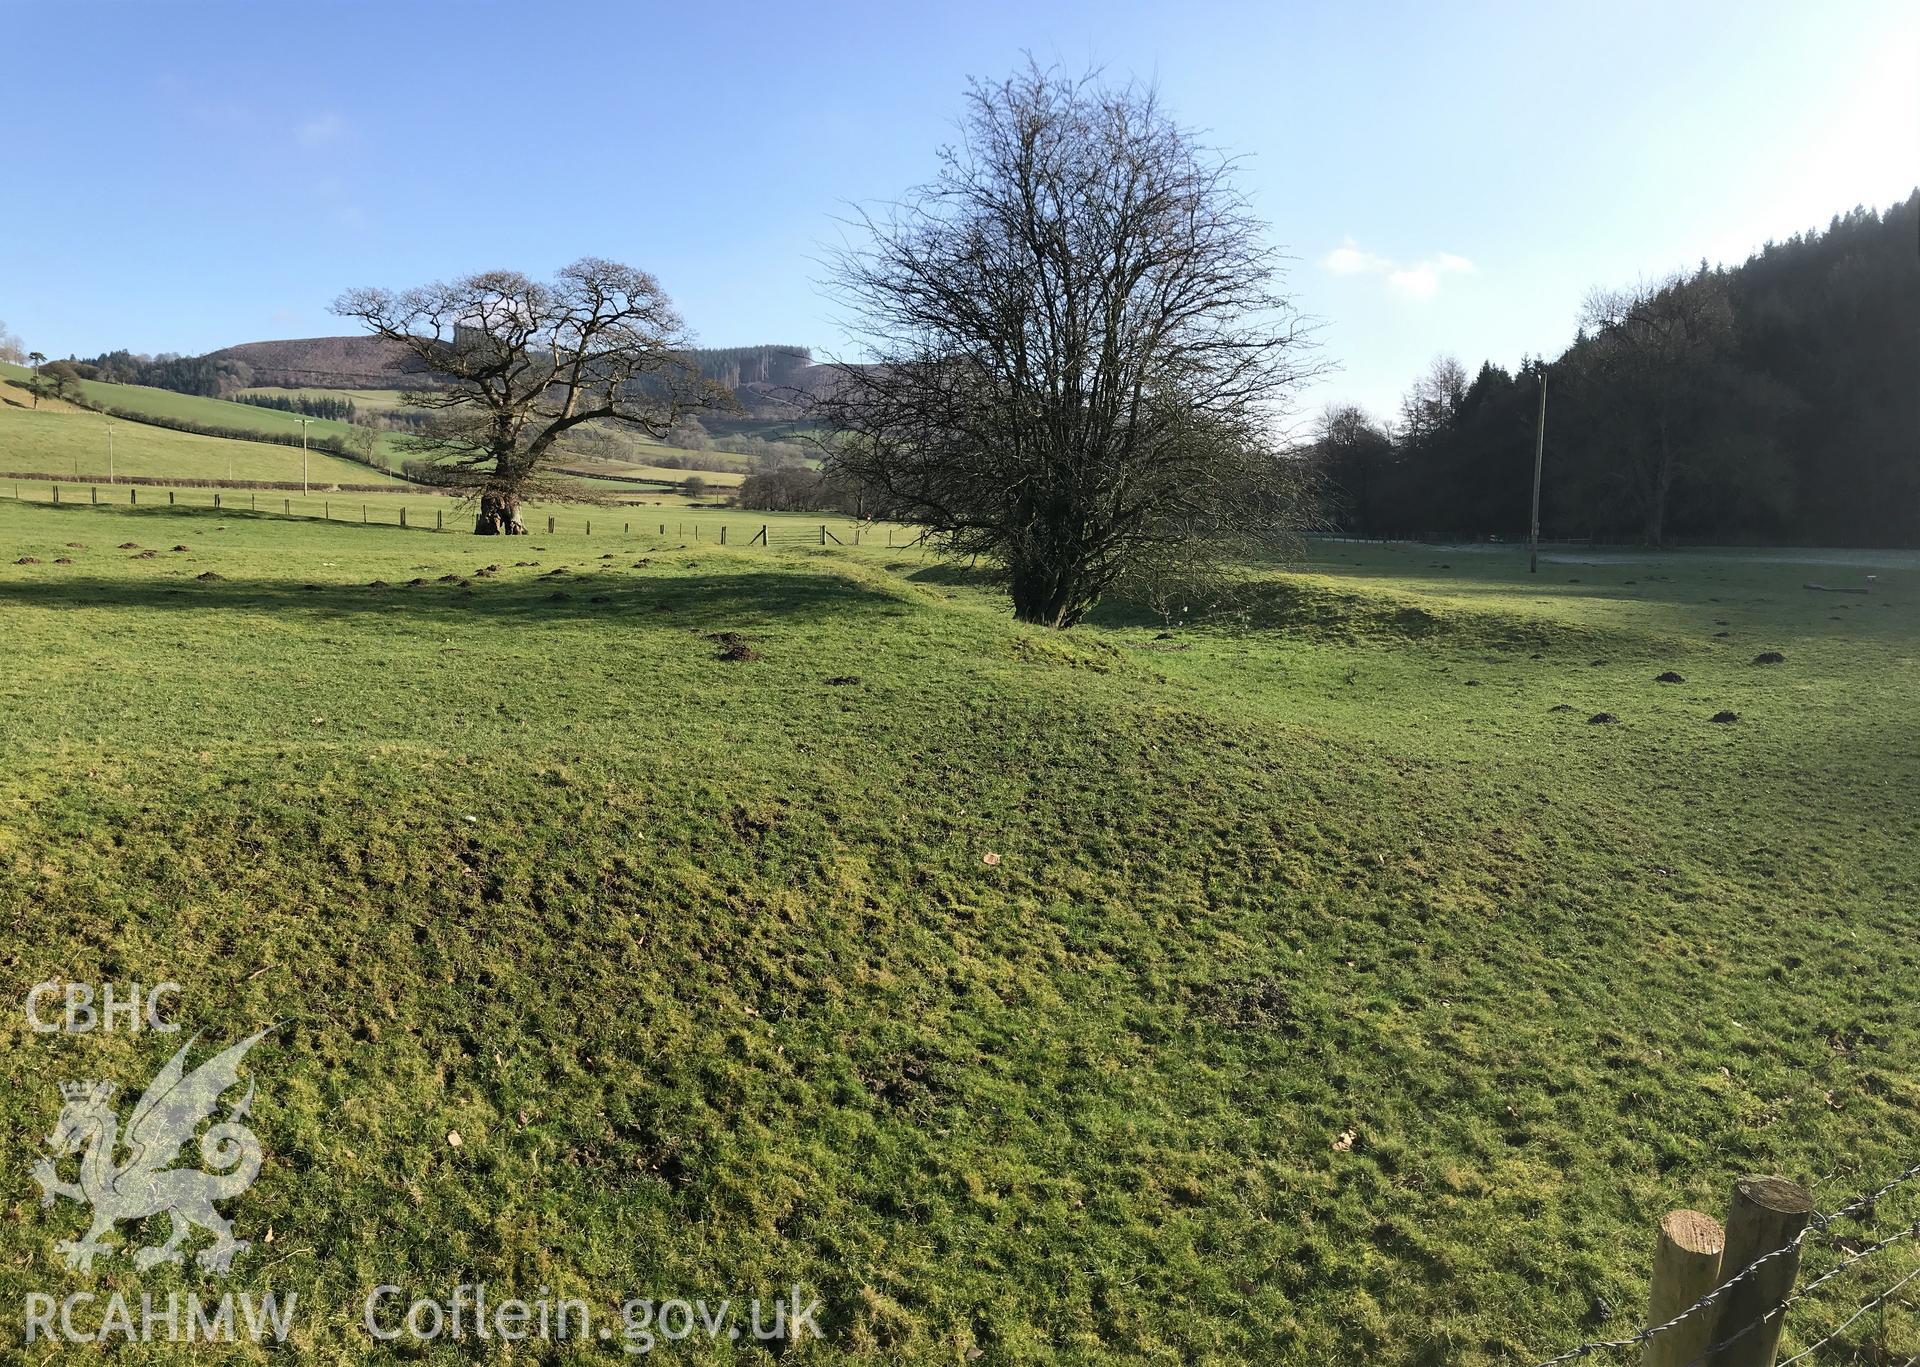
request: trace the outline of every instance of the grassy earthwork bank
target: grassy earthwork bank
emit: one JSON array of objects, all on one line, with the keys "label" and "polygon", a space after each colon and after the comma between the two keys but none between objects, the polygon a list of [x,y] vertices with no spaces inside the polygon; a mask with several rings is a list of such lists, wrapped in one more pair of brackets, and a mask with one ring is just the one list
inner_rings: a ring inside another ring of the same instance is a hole
[{"label": "grassy earthwork bank", "polygon": [[[0,504],[0,903],[8,1000],[44,979],[182,984],[178,1015],[212,1045],[282,1022],[247,1062],[267,1167],[229,1212],[251,1248],[222,1289],[299,1293],[287,1349],[237,1348],[229,1361],[388,1362],[359,1324],[364,1292],[385,1281],[443,1299],[458,1281],[584,1297],[773,1295],[796,1282],[824,1301],[826,1339],[792,1349],[795,1362],[1524,1363],[1639,1322],[1654,1222],[1673,1206],[1720,1210],[1734,1176],[1776,1170],[1808,1181],[1828,1209],[1920,1157],[1920,803],[1920,564],[1911,555],[1569,554],[1530,578],[1514,550],[1319,545],[1305,564],[1273,573],[1245,623],[1171,632],[1118,608],[1065,635],[1020,627],[969,570],[884,545],[723,547],[687,536],[477,538],[202,508]],[[72,1201],[42,1211],[25,1170],[59,1113],[61,1080],[109,1076],[136,1092],[185,1036],[33,1034],[8,1010],[0,1123],[17,1179],[0,1223],[0,1300],[12,1325],[28,1291],[208,1288],[198,1270],[67,1272],[51,1248],[85,1223]],[[1920,1354],[1920,1314],[1897,1304],[1855,1325],[1842,1363]],[[1845,1274],[1791,1316],[1788,1343],[1812,1340],[1865,1297]],[[195,1348],[128,1344],[89,1361],[198,1362]],[[1864,1236],[1920,1218],[1910,1183]],[[668,1355],[767,1362],[749,1341]],[[465,1363],[483,1348],[441,1341],[411,1360]],[[1910,1244],[1880,1258],[1877,1286],[1917,1264]],[[491,1347],[501,1361],[573,1360],[575,1353]],[[1807,1249],[1814,1272],[1843,1257],[1824,1235]]]}]

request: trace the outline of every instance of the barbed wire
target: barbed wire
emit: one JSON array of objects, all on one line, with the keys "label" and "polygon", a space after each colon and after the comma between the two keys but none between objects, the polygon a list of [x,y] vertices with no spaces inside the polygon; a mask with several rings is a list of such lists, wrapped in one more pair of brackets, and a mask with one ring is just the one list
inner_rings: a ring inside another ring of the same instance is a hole
[{"label": "barbed wire", "polygon": [[1878,1201],[1903,1183],[1920,1176],[1920,1163],[1916,1163],[1890,1180],[1874,1192],[1859,1198],[1829,1215],[1814,1214],[1810,1224],[1823,1230],[1833,1222],[1853,1215],[1866,1208],[1877,1205]]},{"label": "barbed wire", "polygon": [[[1539,1363],[1535,1367],[1560,1367],[1598,1353],[1624,1351],[1641,1346],[1650,1340],[1673,1329],[1701,1311],[1715,1305],[1731,1291],[1773,1261],[1799,1250],[1810,1231],[1825,1231],[1831,1224],[1850,1218],[1871,1207],[1902,1184],[1920,1176],[1920,1163],[1916,1163],[1874,1190],[1826,1214],[1815,1211],[1808,1223],[1787,1244],[1759,1257],[1664,1323],[1643,1327],[1625,1338],[1588,1341]],[[1861,1251],[1850,1260],[1811,1282],[1727,1340],[1709,1347],[1708,1355],[1739,1339],[1859,1260],[1905,1238],[1920,1235],[1920,1221],[1914,1225]],[[1687,1367],[1696,1367],[1706,1360],[1704,1356]],[[1919,1357],[1905,1367],[1920,1367]]]},{"label": "barbed wire", "polygon": [[[1916,1266],[1884,1291],[1861,1306],[1825,1336],[1800,1352],[1780,1363],[1777,1367],[1791,1367],[1834,1341],[1860,1318],[1892,1297],[1899,1289],[1920,1276],[1920,1266]],[[1920,1356],[1909,1362],[1915,1361],[1920,1361]]]},{"label": "barbed wire", "polygon": [[1810,1295],[1827,1282],[1858,1265],[1860,1261],[1908,1238],[1920,1236],[1920,1219],[1913,1224],[1874,1244],[1863,1248],[1848,1260],[1836,1266],[1786,1297],[1777,1305],[1751,1321],[1729,1337],[1711,1345],[1698,1357],[1689,1362],[1685,1367],[1703,1367],[1711,1356],[1785,1313],[1789,1307]]}]

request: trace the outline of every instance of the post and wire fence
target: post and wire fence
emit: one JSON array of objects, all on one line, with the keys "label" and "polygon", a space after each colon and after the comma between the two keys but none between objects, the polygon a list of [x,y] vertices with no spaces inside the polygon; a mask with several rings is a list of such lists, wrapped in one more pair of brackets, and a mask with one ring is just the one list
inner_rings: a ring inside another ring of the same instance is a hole
[{"label": "post and wire fence", "polygon": [[[1820,1212],[1806,1186],[1778,1176],[1748,1176],[1735,1183],[1725,1224],[1700,1211],[1669,1211],[1657,1229],[1645,1326],[1621,1337],[1588,1341],[1538,1363],[1536,1367],[1558,1367],[1582,1361],[1632,1361],[1635,1354],[1641,1367],[1787,1367],[1820,1362],[1823,1351],[1844,1348],[1843,1337],[1866,1317],[1884,1309],[1907,1286],[1920,1284],[1920,1263],[1903,1272],[1876,1258],[1903,1245],[1920,1250],[1920,1201],[1908,1218],[1884,1222],[1881,1204],[1901,1189],[1920,1197],[1920,1162],[1829,1213]],[[1778,1353],[1790,1311],[1846,1276],[1863,1281],[1862,1297],[1842,1319],[1812,1326],[1807,1345],[1783,1360]],[[1834,1264],[1796,1286],[1808,1250],[1837,1254]],[[1904,1357],[1836,1358],[1899,1367],[1920,1367],[1919,1340]]]},{"label": "post and wire fence", "polygon": [[[428,496],[426,508],[382,490],[342,490],[316,496],[278,487],[256,488],[164,485],[154,480],[105,486],[62,478],[0,476],[0,497],[9,494],[15,501],[56,506],[173,508],[441,532],[472,530],[457,499]],[[535,509],[525,517],[529,531],[553,536],[618,537],[748,548],[917,548],[927,543],[925,528],[842,517],[823,521],[788,515],[757,519],[749,509],[739,517],[712,514],[662,516],[660,508],[614,507],[571,508],[551,513]]]}]

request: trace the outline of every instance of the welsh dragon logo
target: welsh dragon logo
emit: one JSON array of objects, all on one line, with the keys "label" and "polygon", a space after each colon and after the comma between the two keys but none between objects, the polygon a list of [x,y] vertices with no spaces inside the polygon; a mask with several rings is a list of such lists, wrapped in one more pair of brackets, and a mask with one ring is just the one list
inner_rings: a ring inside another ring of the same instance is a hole
[{"label": "welsh dragon logo", "polygon": [[[255,1090],[250,1078],[245,1093],[199,1140],[199,1157],[206,1170],[172,1166],[202,1123],[213,1117],[223,1094],[238,1084],[242,1058],[267,1032],[261,1031],[186,1072],[185,1059],[198,1034],[186,1042],[152,1081],[134,1108],[122,1139],[111,1103],[114,1083],[87,1081],[62,1083],[63,1108],[47,1144],[50,1154],[35,1161],[31,1173],[42,1189],[43,1209],[62,1196],[92,1206],[93,1220],[83,1237],[54,1244],[70,1270],[91,1271],[94,1257],[114,1251],[103,1239],[119,1223],[165,1213],[172,1222],[167,1242],[139,1248],[133,1255],[134,1266],[144,1271],[165,1262],[183,1262],[181,1248],[196,1226],[212,1233],[216,1241],[196,1255],[197,1266],[222,1276],[250,1243],[233,1238],[231,1223],[220,1215],[215,1204],[246,1192],[262,1168],[262,1151],[258,1138],[246,1124]],[[79,1183],[68,1183],[58,1176],[59,1161],[79,1152]]]}]

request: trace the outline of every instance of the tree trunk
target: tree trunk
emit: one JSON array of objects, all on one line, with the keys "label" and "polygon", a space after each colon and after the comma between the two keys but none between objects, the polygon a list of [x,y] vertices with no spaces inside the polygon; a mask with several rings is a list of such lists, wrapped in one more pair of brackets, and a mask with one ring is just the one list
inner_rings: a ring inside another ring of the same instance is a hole
[{"label": "tree trunk", "polygon": [[1076,625],[1094,605],[1095,598],[1080,581],[1081,577],[1071,567],[1017,565],[1011,570],[1009,587],[1016,620],[1054,628],[1067,628]]},{"label": "tree trunk", "polygon": [[508,491],[488,490],[482,494],[475,529],[475,535],[525,535],[527,530],[519,515],[520,501],[518,496]]},{"label": "tree trunk", "polygon": [[1673,459],[1667,423],[1663,416],[1658,427],[1658,460],[1644,528],[1647,543],[1654,548],[1663,548],[1665,519],[1673,480]]}]

